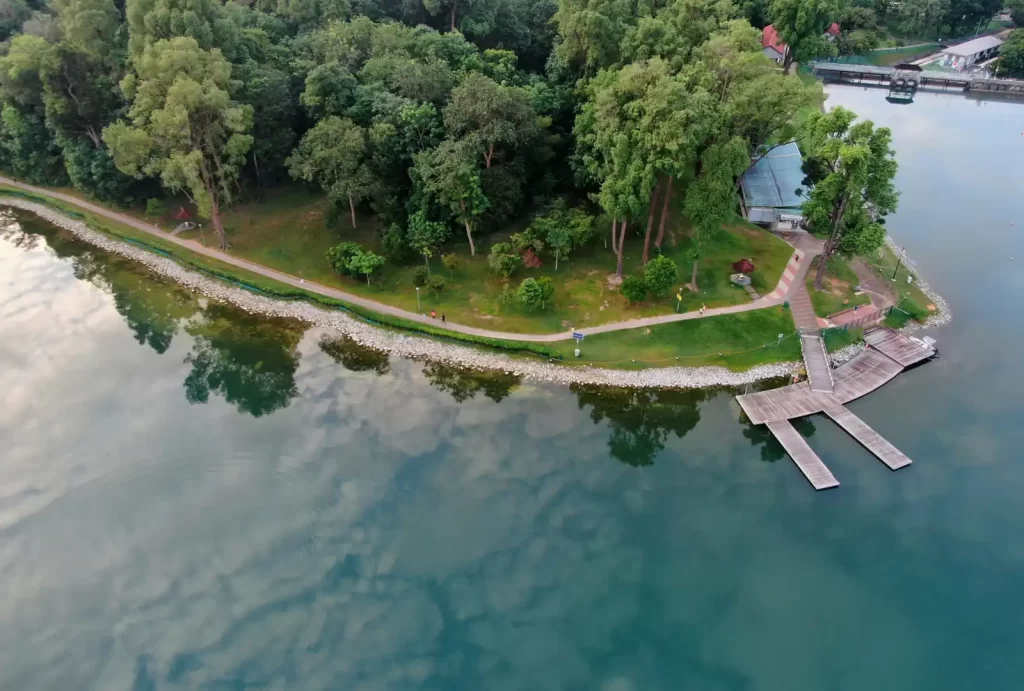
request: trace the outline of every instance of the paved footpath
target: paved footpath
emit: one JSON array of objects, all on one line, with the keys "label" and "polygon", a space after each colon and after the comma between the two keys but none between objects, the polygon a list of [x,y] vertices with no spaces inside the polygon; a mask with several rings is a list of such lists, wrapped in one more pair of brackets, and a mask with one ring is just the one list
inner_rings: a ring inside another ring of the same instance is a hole
[{"label": "paved footpath", "polygon": [[[206,246],[194,241],[174,236],[135,218],[106,208],[74,196],[48,189],[24,184],[0,175],[0,184],[56,199],[131,227],[193,252],[300,289],[349,303],[369,310],[437,328],[442,328],[438,320],[360,296],[299,278]],[[812,256],[821,250],[814,245],[814,241],[798,236],[792,244],[797,247],[773,293],[746,304],[706,309],[703,314],[697,311],[642,318],[576,329],[580,333],[591,335],[714,316],[752,311],[782,304],[793,293],[805,292],[803,281]],[[458,324],[448,321],[443,328],[453,332],[487,338],[533,342],[558,342],[570,339],[570,332],[547,334],[528,334],[487,330]]]}]

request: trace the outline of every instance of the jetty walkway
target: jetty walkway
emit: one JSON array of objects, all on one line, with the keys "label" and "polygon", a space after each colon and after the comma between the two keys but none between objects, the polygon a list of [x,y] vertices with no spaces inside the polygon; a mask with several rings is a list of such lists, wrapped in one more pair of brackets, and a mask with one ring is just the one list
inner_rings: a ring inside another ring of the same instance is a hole
[{"label": "jetty walkway", "polygon": [[[789,423],[791,419],[824,412],[891,469],[895,470],[909,465],[912,461],[845,407],[846,403],[870,393],[894,378],[906,368],[934,357],[937,350],[927,342],[884,327],[872,327],[863,334],[868,347],[852,359],[834,370],[828,369],[828,380],[823,378],[822,373],[812,374],[810,380],[771,390],[737,396],[737,401],[752,423],[767,425],[814,488],[818,490],[836,487],[839,483],[817,455]],[[807,349],[815,347],[812,341]],[[817,340],[817,336],[804,338]]]}]

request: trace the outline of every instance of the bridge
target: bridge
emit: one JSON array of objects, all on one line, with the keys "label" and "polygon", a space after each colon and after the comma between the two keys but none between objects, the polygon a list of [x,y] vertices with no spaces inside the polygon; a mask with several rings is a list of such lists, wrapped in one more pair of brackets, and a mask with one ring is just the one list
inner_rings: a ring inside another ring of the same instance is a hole
[{"label": "bridge", "polygon": [[911,460],[859,418],[846,408],[845,404],[875,390],[894,378],[906,368],[936,356],[936,350],[928,343],[885,327],[872,327],[863,334],[868,347],[852,359],[834,370],[828,369],[827,376],[820,372],[812,375],[810,354],[818,368],[816,349],[820,343],[818,338],[809,334],[802,339],[810,380],[781,388],[737,396],[737,401],[752,423],[766,425],[782,445],[804,475],[816,490],[836,487],[839,483],[806,441],[798,434],[789,420],[824,412],[893,471],[911,464]]},{"label": "bridge", "polygon": [[979,92],[1013,93],[1024,94],[1024,80],[983,78],[979,76],[958,73],[925,70],[912,72],[891,67],[817,62],[812,65],[812,70],[815,75],[826,81],[872,84],[902,90],[911,90],[919,88],[956,89],[964,91]]}]

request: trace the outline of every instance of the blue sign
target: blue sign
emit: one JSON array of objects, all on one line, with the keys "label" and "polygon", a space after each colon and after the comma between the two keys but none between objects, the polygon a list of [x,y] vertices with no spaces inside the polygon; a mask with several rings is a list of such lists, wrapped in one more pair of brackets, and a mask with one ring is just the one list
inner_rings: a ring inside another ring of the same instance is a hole
[{"label": "blue sign", "polygon": [[576,341],[580,341],[584,340],[584,334],[577,332],[573,331],[572,334],[572,338],[576,340]]}]

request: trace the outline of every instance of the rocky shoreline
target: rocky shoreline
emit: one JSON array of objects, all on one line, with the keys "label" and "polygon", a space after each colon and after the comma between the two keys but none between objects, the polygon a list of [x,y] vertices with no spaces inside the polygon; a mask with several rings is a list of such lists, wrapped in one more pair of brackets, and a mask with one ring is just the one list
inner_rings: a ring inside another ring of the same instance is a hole
[{"label": "rocky shoreline", "polygon": [[[349,337],[362,345],[407,358],[432,360],[469,368],[501,371],[528,379],[565,385],[578,384],[638,388],[671,388],[682,389],[741,386],[768,379],[790,376],[802,367],[802,362],[789,362],[760,365],[742,372],[734,372],[722,367],[673,367],[626,371],[519,358],[378,328],[353,318],[339,310],[331,310],[302,301],[286,301],[258,295],[186,268],[173,260],[110,237],[44,205],[16,198],[2,197],[0,204],[28,211],[53,224],[70,232],[80,239],[104,250],[141,263],[158,274],[176,282],[205,297],[227,303],[249,312],[272,317],[294,318],[341,336]],[[833,361],[846,361],[860,351],[861,346],[851,346],[832,354]],[[945,302],[926,290],[923,282],[918,283],[943,311],[940,316],[946,314]]]}]

